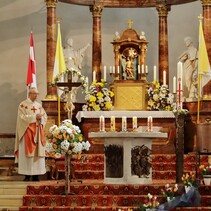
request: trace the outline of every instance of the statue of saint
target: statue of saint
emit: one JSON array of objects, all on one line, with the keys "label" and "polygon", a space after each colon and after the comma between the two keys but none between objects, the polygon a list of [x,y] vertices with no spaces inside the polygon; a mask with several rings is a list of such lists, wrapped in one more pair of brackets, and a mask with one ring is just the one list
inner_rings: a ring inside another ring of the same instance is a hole
[{"label": "statue of saint", "polygon": [[[85,52],[90,45],[89,43],[87,44],[83,47],[79,49],[75,50],[74,51],[73,44],[73,39],[71,38],[70,37],[67,41],[67,45],[65,49],[64,50],[64,54],[66,66],[68,69],[72,68],[77,71],[82,71],[82,62],[84,58]],[[76,95],[79,95],[79,93],[77,93],[77,90],[80,88],[78,87],[73,87],[71,93],[71,99],[70,99],[72,102],[76,102]],[[72,77],[72,82],[77,82],[78,80],[78,76],[74,75]],[[70,98],[68,96],[67,99],[69,99]]]},{"label": "statue of saint", "polygon": [[184,40],[187,48],[188,49],[179,56],[179,60],[184,63],[184,84],[187,91],[187,97],[190,98],[196,98],[197,96],[197,76],[198,58],[198,53],[197,49],[193,46],[193,43],[191,37],[186,37]]}]

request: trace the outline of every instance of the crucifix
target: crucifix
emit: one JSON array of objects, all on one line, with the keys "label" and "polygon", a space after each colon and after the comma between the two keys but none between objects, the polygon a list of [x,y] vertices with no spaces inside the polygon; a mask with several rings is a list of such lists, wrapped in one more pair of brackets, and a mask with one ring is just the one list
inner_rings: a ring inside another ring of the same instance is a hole
[{"label": "crucifix", "polygon": [[68,118],[71,119],[72,119],[72,112],[74,109],[75,108],[72,102],[72,88],[74,87],[78,87],[82,84],[79,82],[72,82],[72,74],[73,73],[69,72],[67,74],[67,82],[57,82],[56,85],[58,87],[64,87],[64,89],[62,89],[67,98],[66,100],[67,100],[65,107],[68,112]]}]

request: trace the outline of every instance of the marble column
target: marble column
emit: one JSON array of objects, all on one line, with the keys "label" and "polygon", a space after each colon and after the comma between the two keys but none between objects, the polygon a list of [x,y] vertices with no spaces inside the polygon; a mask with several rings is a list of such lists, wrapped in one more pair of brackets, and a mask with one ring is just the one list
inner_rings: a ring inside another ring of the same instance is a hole
[{"label": "marble column", "polygon": [[[201,0],[203,9],[203,30],[206,43],[207,50],[210,64],[211,64],[211,0]],[[211,99],[211,80],[204,86],[203,91],[204,100],[205,99]]]},{"label": "marble column", "polygon": [[156,5],[156,8],[158,12],[159,18],[159,65],[158,63],[159,69],[159,81],[162,86],[163,82],[163,72],[165,69],[166,73],[166,82],[168,86],[169,84],[169,75],[168,56],[168,34],[167,23],[167,19],[168,11],[170,11],[170,6],[165,3],[166,2],[162,0],[161,2]]},{"label": "marble column", "polygon": [[46,52],[47,76],[47,94],[46,99],[56,99],[57,90],[55,86],[52,86],[52,82],[54,65],[55,56],[56,48],[56,5],[58,1],[59,0],[45,0],[47,9],[47,48]]},{"label": "marble column", "polygon": [[96,71],[96,79],[97,81],[101,81],[102,60],[102,53],[101,34],[101,14],[103,10],[103,7],[99,5],[92,5],[94,6],[90,6],[90,11],[92,12],[93,18],[93,36],[92,57],[92,71]]}]

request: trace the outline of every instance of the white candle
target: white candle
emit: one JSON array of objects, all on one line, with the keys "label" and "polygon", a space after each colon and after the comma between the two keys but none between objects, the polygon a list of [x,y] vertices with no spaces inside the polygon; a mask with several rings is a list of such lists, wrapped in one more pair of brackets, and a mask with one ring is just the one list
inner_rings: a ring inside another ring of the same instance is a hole
[{"label": "white candle", "polygon": [[146,73],[148,73],[148,66],[146,64]]},{"label": "white candle", "polygon": [[96,81],[96,71],[93,71],[93,81]]},{"label": "white candle", "polygon": [[153,80],[156,81],[157,79],[157,75],[156,66],[154,66],[154,67],[153,71],[154,69],[153,74]]},{"label": "white candle", "polygon": [[112,74],[113,73],[112,68],[112,66],[110,66],[110,72],[108,73]]},{"label": "white candle", "polygon": [[118,75],[120,72],[120,68],[121,67],[117,66],[117,71]]},{"label": "white candle", "polygon": [[101,115],[99,121],[99,123],[100,131],[103,132],[105,131],[105,117]]},{"label": "white candle", "polygon": [[166,71],[164,69],[163,74],[163,85],[167,86],[166,85]]},{"label": "white candle", "polygon": [[135,115],[132,119],[133,130],[137,129],[137,117]]},{"label": "white candle", "polygon": [[104,66],[104,81],[106,81],[106,74],[107,70],[106,72],[106,66]]},{"label": "white candle", "polygon": [[144,64],[142,64],[141,69],[143,75],[144,72]]},{"label": "white candle", "polygon": [[124,116],[122,118],[122,131],[125,131],[126,133],[127,129],[127,118],[128,117]]},{"label": "white candle", "polygon": [[176,76],[174,76],[173,79],[173,93],[176,93]]},{"label": "white candle", "polygon": [[115,127],[115,116],[111,116],[111,121],[110,125],[111,123],[110,128],[111,126],[111,131],[115,131],[116,130]]},{"label": "white candle", "polygon": [[138,65],[138,74],[140,74],[140,65]]},{"label": "white candle", "polygon": [[115,66],[113,66],[113,74],[115,74]]}]

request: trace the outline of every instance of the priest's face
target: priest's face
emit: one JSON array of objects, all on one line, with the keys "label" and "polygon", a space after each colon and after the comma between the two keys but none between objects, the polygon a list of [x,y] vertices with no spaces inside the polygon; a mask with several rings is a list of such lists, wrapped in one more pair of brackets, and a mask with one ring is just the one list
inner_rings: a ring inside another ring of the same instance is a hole
[{"label": "priest's face", "polygon": [[31,89],[29,92],[29,99],[33,102],[37,100],[39,94],[37,89]]}]

